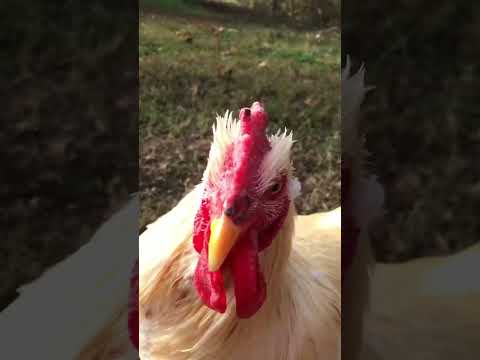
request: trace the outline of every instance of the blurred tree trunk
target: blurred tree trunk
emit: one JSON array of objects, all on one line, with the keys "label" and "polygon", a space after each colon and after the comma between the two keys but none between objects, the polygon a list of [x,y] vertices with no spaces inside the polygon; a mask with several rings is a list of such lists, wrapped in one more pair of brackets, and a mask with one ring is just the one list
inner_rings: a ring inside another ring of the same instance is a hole
[{"label": "blurred tree trunk", "polygon": [[272,13],[274,16],[278,14],[279,6],[279,0],[272,0],[272,7],[271,9]]},{"label": "blurred tree trunk", "polygon": [[288,15],[290,16],[294,16],[295,12],[295,5],[294,0],[287,0],[288,2]]}]

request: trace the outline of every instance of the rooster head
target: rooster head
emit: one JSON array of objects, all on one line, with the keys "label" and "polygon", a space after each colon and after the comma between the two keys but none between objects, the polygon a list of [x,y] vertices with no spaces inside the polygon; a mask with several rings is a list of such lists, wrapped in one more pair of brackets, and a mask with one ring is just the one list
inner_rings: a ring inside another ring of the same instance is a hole
[{"label": "rooster head", "polygon": [[230,272],[235,297],[237,317],[242,318],[251,317],[259,310],[266,298],[266,284],[259,261],[259,254],[272,244],[288,213],[291,202],[299,191],[299,183],[293,178],[290,157],[290,150],[293,142],[291,134],[286,133],[267,136],[268,116],[260,102],[256,102],[249,108],[240,109],[238,121],[233,119],[231,113],[227,112],[223,117],[217,117],[217,126],[212,129],[214,137],[209,155],[208,163],[203,178],[203,195],[194,222],[193,245],[199,256],[194,276],[194,283],[198,294],[203,303],[210,308],[223,314],[226,310],[227,300],[224,279],[225,273]]}]

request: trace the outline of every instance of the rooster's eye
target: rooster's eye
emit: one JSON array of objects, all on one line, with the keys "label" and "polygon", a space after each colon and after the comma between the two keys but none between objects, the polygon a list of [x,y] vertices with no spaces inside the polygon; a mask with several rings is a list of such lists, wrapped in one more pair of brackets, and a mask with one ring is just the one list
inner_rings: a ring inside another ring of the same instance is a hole
[{"label": "rooster's eye", "polygon": [[277,193],[281,190],[282,186],[280,182],[278,182],[274,183],[270,188],[270,192],[273,194],[276,194]]}]

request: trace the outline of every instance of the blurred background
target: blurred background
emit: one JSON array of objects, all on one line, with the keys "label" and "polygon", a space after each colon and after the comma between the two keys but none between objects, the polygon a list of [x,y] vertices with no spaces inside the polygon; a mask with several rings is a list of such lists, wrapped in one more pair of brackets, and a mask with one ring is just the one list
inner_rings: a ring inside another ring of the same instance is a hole
[{"label": "blurred background", "polygon": [[297,175],[303,186],[303,193],[297,204],[300,213],[309,213],[340,206],[340,121],[339,117],[340,93],[340,9],[338,3],[327,0],[305,0],[191,1],[146,0],[140,2],[139,74],[140,80],[140,183],[141,209],[140,230],[176,205],[179,200],[199,182],[206,164],[216,115],[231,109],[237,116],[239,109],[259,100],[263,102],[270,117],[270,132],[285,127],[293,131],[295,142],[293,159]]},{"label": "blurred background", "polygon": [[0,215],[0,311],[16,297],[18,287],[35,279],[47,269],[75,251],[87,241],[102,223],[124,204],[130,194],[138,190],[138,81],[137,77],[138,9],[134,3],[117,4],[101,2],[64,2],[32,3],[28,1],[3,1],[0,5],[2,55],[0,85],[2,108],[0,136],[0,157],[2,164],[0,179],[0,197],[2,208]]},{"label": "blurred background", "polygon": [[464,2],[438,1],[434,3],[409,1],[389,2],[374,0],[346,0],[342,6],[342,55],[348,52],[355,58],[357,67],[361,61],[366,65],[366,81],[377,88],[369,94],[363,107],[364,113],[362,125],[367,134],[367,146],[371,154],[371,169],[378,174],[386,192],[386,218],[374,226],[376,256],[379,261],[396,262],[431,255],[442,255],[454,253],[480,240],[480,223],[477,218],[480,211],[480,169],[478,165],[480,153],[479,95],[480,91],[480,49],[477,45],[480,34],[479,22],[480,2]]}]

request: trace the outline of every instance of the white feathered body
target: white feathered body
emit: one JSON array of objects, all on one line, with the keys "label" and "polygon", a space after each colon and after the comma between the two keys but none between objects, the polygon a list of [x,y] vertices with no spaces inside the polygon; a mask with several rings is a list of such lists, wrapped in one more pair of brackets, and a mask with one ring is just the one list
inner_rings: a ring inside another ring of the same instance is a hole
[{"label": "white feathered body", "polygon": [[478,280],[480,269],[480,244],[476,244],[454,255],[420,258],[403,263],[377,264],[372,278],[371,291],[371,311],[366,313],[365,340],[365,354],[363,359],[393,360],[402,359],[422,360],[475,359],[480,350],[479,334],[480,324],[480,284]]},{"label": "white feathered body", "polygon": [[[293,206],[281,231],[261,260],[267,283],[267,300],[259,312],[249,319],[238,319],[234,309],[234,305],[230,305],[225,314],[219,314],[205,307],[197,297],[192,279],[197,256],[191,243],[193,224],[192,220],[199,205],[201,190],[197,188],[188,195],[170,212],[149,226],[140,238],[140,352],[141,359],[163,360],[240,359],[291,360],[336,359],[339,351],[340,325],[340,208],[329,213],[306,216],[296,216]],[[234,304],[230,290],[229,303]]]}]

